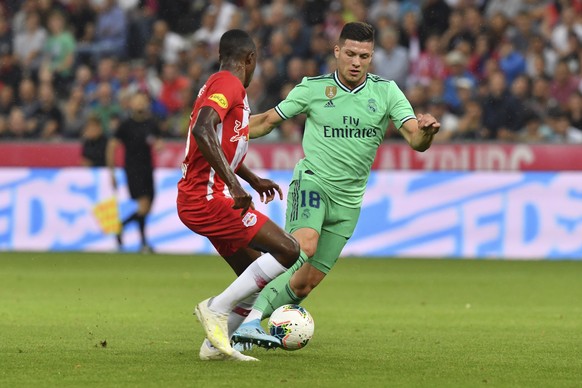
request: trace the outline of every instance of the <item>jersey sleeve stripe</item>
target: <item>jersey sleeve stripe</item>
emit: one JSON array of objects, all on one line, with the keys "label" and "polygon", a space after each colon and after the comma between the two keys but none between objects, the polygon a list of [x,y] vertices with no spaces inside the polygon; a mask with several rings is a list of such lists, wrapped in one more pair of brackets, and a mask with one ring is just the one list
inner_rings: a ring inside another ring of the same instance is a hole
[{"label": "jersey sleeve stripe", "polygon": [[287,120],[288,118],[281,110],[278,105],[274,108],[275,110],[283,120]]},{"label": "jersey sleeve stripe", "polygon": [[410,115],[405,117],[401,120],[400,120],[403,125],[406,121],[407,121],[411,119],[415,119],[417,118],[413,115]]}]

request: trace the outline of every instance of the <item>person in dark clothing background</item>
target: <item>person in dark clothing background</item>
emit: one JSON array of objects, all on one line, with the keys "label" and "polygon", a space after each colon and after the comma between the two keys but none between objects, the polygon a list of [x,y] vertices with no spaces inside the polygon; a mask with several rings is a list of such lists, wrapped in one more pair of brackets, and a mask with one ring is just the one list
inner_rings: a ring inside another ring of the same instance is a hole
[{"label": "person in dark clothing background", "polygon": [[150,211],[154,196],[153,164],[152,151],[161,148],[160,131],[158,124],[150,115],[150,104],[149,97],[143,93],[138,93],[132,97],[130,117],[122,121],[115,133],[110,139],[107,146],[107,166],[111,169],[112,185],[117,189],[117,181],[114,173],[116,148],[119,144],[123,145],[125,150],[124,167],[128,187],[131,198],[137,201],[138,209],[123,221],[121,232],[117,237],[120,250],[123,246],[122,233],[126,225],[134,221],[138,222],[141,239],[141,253],[152,253],[153,249],[147,242],[145,230],[146,218]]},{"label": "person in dark clothing background", "polygon": [[95,116],[90,116],[85,124],[82,135],[82,148],[81,150],[82,158],[81,162],[83,166],[94,167],[106,167],[106,159],[105,157],[108,140],[103,131],[100,119]]}]

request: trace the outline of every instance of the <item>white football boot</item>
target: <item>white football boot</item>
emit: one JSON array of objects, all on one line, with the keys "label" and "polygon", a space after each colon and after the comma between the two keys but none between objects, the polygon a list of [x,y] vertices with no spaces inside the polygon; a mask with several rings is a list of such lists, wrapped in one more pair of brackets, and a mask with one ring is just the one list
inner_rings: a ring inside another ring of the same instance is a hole
[{"label": "white football boot", "polygon": [[245,355],[236,350],[233,350],[233,353],[229,356],[223,353],[211,344],[209,340],[205,339],[202,344],[200,349],[199,356],[201,360],[206,361],[260,361],[253,357]]},{"label": "white football boot", "polygon": [[230,343],[230,339],[228,333],[228,329],[227,325],[228,317],[228,313],[219,313],[212,310],[209,306],[210,299],[206,299],[198,304],[195,308],[195,314],[202,325],[206,334],[206,337],[214,347],[215,347],[222,353],[228,356],[232,355],[234,351]]}]

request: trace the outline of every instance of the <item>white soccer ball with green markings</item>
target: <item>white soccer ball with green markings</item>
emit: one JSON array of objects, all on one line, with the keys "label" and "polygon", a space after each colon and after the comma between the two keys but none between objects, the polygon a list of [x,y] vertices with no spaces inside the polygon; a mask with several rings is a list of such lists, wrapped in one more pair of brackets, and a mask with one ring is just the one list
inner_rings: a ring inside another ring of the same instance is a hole
[{"label": "white soccer ball with green markings", "polygon": [[268,322],[268,329],[270,334],[281,340],[283,349],[288,350],[297,350],[305,347],[313,336],[314,332],[314,322],[312,316],[306,309],[299,305],[294,305],[288,304],[280,307],[273,312]]}]

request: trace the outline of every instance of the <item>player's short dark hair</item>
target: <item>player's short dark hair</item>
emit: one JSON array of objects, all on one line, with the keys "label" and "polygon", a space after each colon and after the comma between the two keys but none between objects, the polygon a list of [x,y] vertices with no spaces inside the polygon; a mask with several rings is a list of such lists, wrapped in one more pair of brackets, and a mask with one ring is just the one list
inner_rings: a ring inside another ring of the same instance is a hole
[{"label": "player's short dark hair", "polygon": [[375,31],[373,26],[367,23],[363,22],[352,22],[345,24],[340,34],[339,41],[342,45],[347,39],[356,41],[361,42],[374,42]]},{"label": "player's short dark hair", "polygon": [[233,29],[225,32],[221,37],[219,45],[219,56],[221,61],[225,60],[234,59],[236,60],[241,59],[256,49],[255,43],[247,32],[239,29]]}]

